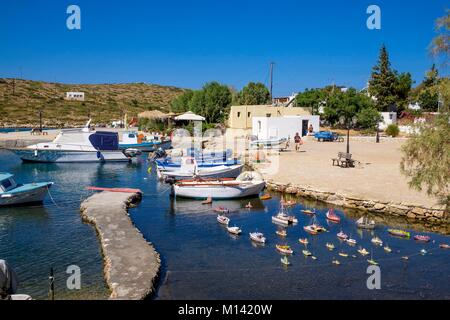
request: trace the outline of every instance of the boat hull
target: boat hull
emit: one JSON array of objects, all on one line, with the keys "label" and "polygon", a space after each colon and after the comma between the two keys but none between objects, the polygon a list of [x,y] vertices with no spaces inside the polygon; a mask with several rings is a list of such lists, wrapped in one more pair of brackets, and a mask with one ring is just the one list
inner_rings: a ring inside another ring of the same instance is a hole
[{"label": "boat hull", "polygon": [[75,151],[53,150],[18,149],[11,150],[24,161],[29,162],[56,163],[92,162],[129,162],[130,158],[124,155],[122,151],[118,150],[114,151]]},{"label": "boat hull", "polygon": [[33,203],[39,203],[43,202],[48,192],[48,190],[52,185],[52,183],[42,183],[34,185],[36,187],[32,187],[33,185],[28,185],[30,186],[28,190],[17,192],[11,191],[13,192],[7,192],[0,194],[0,206],[12,206],[28,204]]},{"label": "boat hull", "polygon": [[213,199],[229,199],[249,197],[258,195],[263,190],[265,186],[265,182],[260,182],[249,185],[241,186],[233,186],[221,185],[213,186],[209,185],[205,186],[198,185],[192,186],[181,186],[177,184],[173,185],[173,195],[177,197],[200,199],[205,199],[209,197]]},{"label": "boat hull", "polygon": [[[241,173],[243,169],[244,165],[237,165],[235,166],[225,167],[221,168],[217,168],[205,169],[203,170],[200,168],[196,176],[200,178],[211,178],[215,179],[226,178],[234,178],[238,177]],[[161,179],[168,179],[177,180],[190,179],[194,177],[193,172],[182,172],[181,170],[173,171],[167,171],[159,170],[158,173]]]},{"label": "boat hull", "polygon": [[160,148],[164,150],[170,149],[172,145],[171,146],[171,141],[166,141],[161,143],[147,142],[136,144],[119,144],[119,148],[123,150],[125,150],[131,148],[140,150],[143,152],[152,152]]}]

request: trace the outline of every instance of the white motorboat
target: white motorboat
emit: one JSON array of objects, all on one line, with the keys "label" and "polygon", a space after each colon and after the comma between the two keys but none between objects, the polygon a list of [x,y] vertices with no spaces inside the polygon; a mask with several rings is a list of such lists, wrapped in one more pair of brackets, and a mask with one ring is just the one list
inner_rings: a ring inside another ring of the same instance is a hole
[{"label": "white motorboat", "polygon": [[235,226],[231,227],[227,227],[228,232],[235,235],[238,235],[242,233],[242,231],[239,227]]},{"label": "white motorboat", "polygon": [[139,150],[145,152],[152,152],[160,148],[164,150],[171,148],[171,139],[163,139],[156,136],[150,137],[131,131],[133,132],[126,132],[122,134],[122,140],[120,144],[119,143],[119,148],[124,150],[130,148]]},{"label": "white motorboat", "polygon": [[265,183],[260,175],[255,172],[244,172],[235,179],[200,179],[182,180],[173,184],[172,189],[173,196],[199,199],[205,199],[209,197],[212,199],[229,199],[256,196],[264,189]]},{"label": "white motorboat", "polygon": [[356,221],[356,224],[358,228],[365,229],[374,229],[376,225],[376,224],[374,220],[370,220],[366,217],[362,217]]},{"label": "white motorboat", "polygon": [[288,140],[285,138],[271,138],[269,139],[255,139],[251,141],[249,145],[251,149],[266,149],[283,150],[287,149],[288,144]]},{"label": "white motorboat", "polygon": [[122,161],[130,161],[132,155],[127,153],[126,149],[123,151],[119,149],[119,141],[117,132],[95,131],[90,129],[90,119],[84,128],[70,129],[63,129],[52,142],[44,143],[40,143],[23,148],[9,149],[19,156],[23,161],[36,162],[64,163],[71,162],[99,162]]},{"label": "white motorboat", "polygon": [[240,164],[232,165],[225,165],[206,167],[199,167],[195,158],[191,157],[186,157],[181,160],[181,165],[178,169],[174,170],[173,168],[169,170],[162,169],[158,167],[158,175],[161,179],[168,180],[179,180],[197,178],[202,178],[204,179],[209,178],[213,179],[226,178],[235,178],[240,175],[243,169],[244,165]]},{"label": "white motorboat", "polygon": [[220,213],[217,217],[217,221],[221,224],[226,225],[228,225],[230,221],[230,219],[224,215],[220,215]]},{"label": "white motorboat", "polygon": [[264,237],[263,233],[258,232],[254,232],[249,234],[251,240],[255,242],[264,244],[266,242],[266,238]]},{"label": "white motorboat", "polygon": [[9,173],[0,173],[0,206],[9,206],[25,204],[30,203],[38,203],[43,202],[44,198],[48,194],[48,190],[53,184],[53,182],[46,182],[23,184],[19,184],[14,180],[14,176]]}]

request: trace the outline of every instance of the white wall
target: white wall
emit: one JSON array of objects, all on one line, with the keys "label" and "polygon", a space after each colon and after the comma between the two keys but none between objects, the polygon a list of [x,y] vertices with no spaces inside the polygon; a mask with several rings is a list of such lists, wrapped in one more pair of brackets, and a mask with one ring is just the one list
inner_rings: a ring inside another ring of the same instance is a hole
[{"label": "white wall", "polygon": [[384,130],[391,124],[396,124],[397,122],[397,114],[394,112],[381,112],[382,119],[383,119],[379,124],[379,128],[380,130]]},{"label": "white wall", "polygon": [[296,133],[302,134],[302,120],[308,120],[308,126],[312,124],[314,131],[315,132],[320,130],[320,116],[310,116],[296,116],[274,117],[252,117],[252,135],[258,136],[258,139],[268,139],[273,137],[282,138],[289,138],[293,139]]}]

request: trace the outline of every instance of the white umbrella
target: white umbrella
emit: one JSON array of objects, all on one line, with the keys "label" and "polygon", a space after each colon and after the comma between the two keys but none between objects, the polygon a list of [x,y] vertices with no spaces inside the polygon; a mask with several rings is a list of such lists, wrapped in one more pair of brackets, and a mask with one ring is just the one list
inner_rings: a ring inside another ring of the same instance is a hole
[{"label": "white umbrella", "polygon": [[187,112],[174,118],[177,121],[205,121],[205,118],[190,111]]}]

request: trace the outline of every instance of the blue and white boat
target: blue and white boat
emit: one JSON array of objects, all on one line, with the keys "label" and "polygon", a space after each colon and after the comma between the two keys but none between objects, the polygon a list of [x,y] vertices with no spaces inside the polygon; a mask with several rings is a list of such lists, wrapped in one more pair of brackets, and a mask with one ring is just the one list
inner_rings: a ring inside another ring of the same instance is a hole
[{"label": "blue and white boat", "polygon": [[52,142],[40,143],[23,148],[9,149],[19,156],[23,161],[36,162],[64,163],[73,162],[97,162],[130,161],[133,155],[132,153],[119,149],[119,141],[117,132],[95,131],[89,128],[90,120],[84,128],[70,129],[63,129]]},{"label": "blue and white boat", "polygon": [[[241,164],[240,160],[236,159],[231,159],[224,161],[206,162],[198,161],[197,159],[197,164],[198,168],[207,168],[223,166],[229,167],[230,166],[239,165]],[[159,169],[170,171],[177,170],[181,168],[182,162],[181,164],[181,159],[174,162],[169,158],[165,158],[167,159],[156,159],[155,161]]]},{"label": "blue and white boat", "polygon": [[44,182],[24,184],[19,184],[14,180],[14,176],[9,173],[0,173],[0,206],[8,206],[25,204],[30,203],[39,203],[43,201],[48,192],[48,190],[53,184],[53,182]]},{"label": "blue and white boat", "polygon": [[138,134],[137,132],[125,132],[122,136],[122,141],[119,145],[119,148],[124,150],[132,148],[133,149],[137,149],[143,152],[152,152],[160,148],[164,150],[171,148],[171,140],[164,139],[154,136],[152,139],[148,140],[148,138],[142,134]]}]

